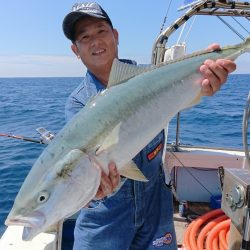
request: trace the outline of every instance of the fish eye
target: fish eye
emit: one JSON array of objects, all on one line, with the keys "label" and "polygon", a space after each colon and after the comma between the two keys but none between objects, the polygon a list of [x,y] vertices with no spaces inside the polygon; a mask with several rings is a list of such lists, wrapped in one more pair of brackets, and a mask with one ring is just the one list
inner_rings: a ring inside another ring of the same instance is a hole
[{"label": "fish eye", "polygon": [[37,198],[37,202],[41,204],[47,201],[49,197],[49,193],[45,191],[41,191],[38,196]]}]

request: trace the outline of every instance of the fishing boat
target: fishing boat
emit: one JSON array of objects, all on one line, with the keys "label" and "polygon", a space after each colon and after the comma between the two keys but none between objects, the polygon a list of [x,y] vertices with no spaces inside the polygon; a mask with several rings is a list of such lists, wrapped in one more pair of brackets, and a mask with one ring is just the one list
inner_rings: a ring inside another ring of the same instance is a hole
[{"label": "fishing boat", "polygon": [[[243,150],[184,145],[180,143],[180,121],[181,113],[176,116],[176,137],[174,143],[166,144],[164,167],[168,178],[172,179],[176,210],[174,215],[177,238],[179,249],[195,249],[199,243],[205,249],[250,249],[250,188],[250,178],[249,171],[250,163],[247,136],[250,96],[246,100],[243,123],[243,136],[244,146]],[[219,0],[197,0],[195,1],[186,1],[180,10],[187,10],[178,19],[165,29],[163,23],[161,31],[153,46],[152,53],[152,64],[157,64],[184,56],[186,49],[186,42],[180,43],[180,35],[175,45],[169,46],[170,37],[179,29],[183,33],[185,25],[197,16],[203,15],[216,17],[243,40],[244,38],[237,30],[223,19],[223,17],[239,17],[250,22],[250,2]],[[7,228],[0,241],[0,249],[9,250],[17,249],[34,250],[44,249],[49,250],[65,250],[72,249],[74,224],[77,214],[60,222],[52,228],[50,232],[42,233],[37,236],[31,241],[22,241],[22,227],[16,226],[11,226]],[[47,143],[54,135],[45,130],[39,129],[44,139],[32,142]],[[201,242],[197,240],[203,238],[197,234],[202,231],[201,225],[212,225]],[[219,222],[225,223],[215,233],[211,227],[218,228]],[[212,248],[209,247],[208,239],[210,240]],[[15,138],[29,140],[29,138]],[[212,236],[207,233],[213,231]]]}]

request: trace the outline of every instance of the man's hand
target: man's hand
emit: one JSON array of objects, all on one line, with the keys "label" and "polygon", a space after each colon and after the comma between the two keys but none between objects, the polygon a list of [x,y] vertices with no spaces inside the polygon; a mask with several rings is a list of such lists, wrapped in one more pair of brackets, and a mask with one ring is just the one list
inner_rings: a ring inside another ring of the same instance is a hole
[{"label": "man's hand", "polygon": [[[205,96],[211,96],[220,89],[220,88],[226,81],[229,73],[233,72],[236,68],[236,64],[233,61],[224,59],[219,59],[215,61],[207,59],[204,63],[200,68],[200,72],[201,72],[205,79],[201,82],[202,87],[201,94]],[[221,47],[217,44],[213,44],[208,47],[208,50],[214,49],[218,49]]]},{"label": "man's hand", "polygon": [[107,175],[102,169],[101,182],[99,188],[95,197],[95,199],[101,199],[108,195],[112,193],[119,184],[120,182],[120,176],[116,167],[115,163],[111,162],[109,165],[109,175]]}]

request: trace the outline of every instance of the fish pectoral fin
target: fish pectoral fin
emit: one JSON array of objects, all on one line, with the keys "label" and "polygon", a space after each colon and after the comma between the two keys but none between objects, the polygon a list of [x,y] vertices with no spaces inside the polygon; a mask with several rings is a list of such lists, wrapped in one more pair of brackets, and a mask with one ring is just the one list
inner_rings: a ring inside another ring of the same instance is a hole
[{"label": "fish pectoral fin", "polygon": [[63,157],[63,159],[64,163],[69,164],[77,163],[82,157],[87,156],[87,154],[85,154],[82,150],[78,149],[74,149],[72,150],[67,154]]},{"label": "fish pectoral fin", "polygon": [[111,71],[107,88],[117,85],[137,75],[153,70],[153,69],[157,67],[153,65],[139,65],[141,66],[126,63],[122,62],[115,58],[112,65]]},{"label": "fish pectoral fin", "polygon": [[138,181],[142,181],[147,182],[148,180],[144,175],[139,169],[137,165],[132,161],[130,161],[126,166],[122,167],[119,171],[120,174],[130,179],[131,179]]},{"label": "fish pectoral fin", "polygon": [[96,154],[97,155],[98,155],[102,152],[108,149],[119,142],[119,133],[121,125],[121,121],[118,125],[116,125],[109,135],[108,135],[99,148],[97,149]]},{"label": "fish pectoral fin", "polygon": [[54,169],[57,174],[57,176],[65,177],[65,175],[68,175],[79,162],[82,158],[88,156],[84,152],[78,149],[73,149],[68,153],[59,161],[56,164]]}]

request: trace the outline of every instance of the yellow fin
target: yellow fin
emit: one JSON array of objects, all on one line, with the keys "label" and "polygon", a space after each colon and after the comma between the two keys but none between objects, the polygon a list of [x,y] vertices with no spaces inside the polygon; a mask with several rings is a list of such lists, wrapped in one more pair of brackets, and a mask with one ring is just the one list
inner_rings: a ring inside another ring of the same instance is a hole
[{"label": "yellow fin", "polygon": [[96,152],[96,155],[100,154],[101,152],[106,150],[119,142],[119,134],[121,123],[121,121],[111,132],[103,142],[101,146],[100,146]]},{"label": "yellow fin", "polygon": [[200,101],[202,96],[201,92],[190,102],[192,103],[189,103],[185,109],[188,108],[194,107],[193,106],[198,104]]},{"label": "yellow fin", "polygon": [[59,221],[59,222],[54,224],[50,226],[46,229],[45,233],[49,233],[58,232],[59,228],[61,228],[63,223],[63,220]]},{"label": "yellow fin", "polygon": [[133,161],[130,161],[128,164],[119,170],[119,173],[124,176],[130,179],[134,179],[132,180],[147,182],[148,180]]}]

